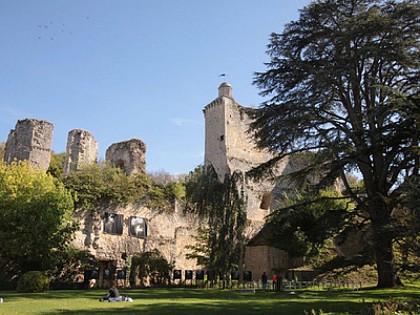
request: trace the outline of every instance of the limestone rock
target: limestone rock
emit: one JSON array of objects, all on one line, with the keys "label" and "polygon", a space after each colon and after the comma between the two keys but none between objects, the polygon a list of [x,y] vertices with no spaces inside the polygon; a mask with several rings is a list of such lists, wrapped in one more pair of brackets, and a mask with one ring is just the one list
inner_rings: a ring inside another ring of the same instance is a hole
[{"label": "limestone rock", "polygon": [[67,140],[66,154],[64,168],[64,175],[67,176],[71,171],[78,170],[85,165],[97,162],[98,150],[98,144],[96,140],[92,134],[85,130],[78,129],[74,129],[69,132]]},{"label": "limestone rock", "polygon": [[137,139],[130,139],[132,140],[117,143],[113,144],[107,149],[106,154],[106,160],[116,167],[120,167],[127,175],[139,173],[145,173],[146,169],[146,160],[145,156],[146,150],[146,146],[141,140]]},{"label": "limestone rock", "polygon": [[25,119],[21,120],[18,120],[15,129],[10,131],[6,145],[4,160],[9,164],[12,163],[15,159],[19,161],[24,160],[28,160],[33,167],[42,169],[46,171],[49,167],[51,156],[51,147],[53,135],[53,125],[46,121],[34,119]]}]

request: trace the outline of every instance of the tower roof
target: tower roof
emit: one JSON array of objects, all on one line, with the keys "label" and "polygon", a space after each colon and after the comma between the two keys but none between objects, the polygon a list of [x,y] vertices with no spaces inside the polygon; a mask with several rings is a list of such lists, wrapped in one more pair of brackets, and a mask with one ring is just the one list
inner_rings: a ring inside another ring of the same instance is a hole
[{"label": "tower roof", "polygon": [[219,93],[218,96],[221,97],[225,96],[226,97],[232,98],[232,86],[231,84],[227,82],[222,82],[224,83],[221,83],[218,89]]}]

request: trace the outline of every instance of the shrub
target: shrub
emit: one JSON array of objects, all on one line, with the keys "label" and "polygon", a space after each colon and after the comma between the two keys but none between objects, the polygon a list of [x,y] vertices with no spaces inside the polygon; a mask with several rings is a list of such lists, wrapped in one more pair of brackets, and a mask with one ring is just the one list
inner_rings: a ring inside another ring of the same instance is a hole
[{"label": "shrub", "polygon": [[363,308],[360,313],[363,315],[387,315],[391,314],[408,315],[415,315],[420,314],[420,304],[418,300],[405,300],[387,299],[389,300],[373,302],[373,304]]},{"label": "shrub", "polygon": [[22,275],[18,282],[16,291],[26,293],[33,292],[42,292],[48,290],[49,286],[49,278],[39,271],[31,271]]}]

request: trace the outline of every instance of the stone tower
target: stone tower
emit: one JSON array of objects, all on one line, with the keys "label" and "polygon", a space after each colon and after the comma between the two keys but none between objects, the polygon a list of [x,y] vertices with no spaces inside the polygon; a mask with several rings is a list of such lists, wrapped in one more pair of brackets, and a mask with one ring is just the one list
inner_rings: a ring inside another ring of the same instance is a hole
[{"label": "stone tower", "polygon": [[97,162],[98,150],[98,144],[96,140],[92,134],[87,131],[79,129],[74,129],[69,132],[67,140],[66,153],[64,168],[64,175],[67,176],[71,171],[78,170],[84,165],[85,165]]},{"label": "stone tower", "polygon": [[46,121],[34,119],[24,119],[22,120],[18,120],[15,129],[10,131],[6,145],[4,159],[8,164],[12,163],[15,159],[19,161],[24,160],[28,160],[33,167],[42,169],[46,171],[49,167],[51,156],[51,147],[53,135],[53,125]]},{"label": "stone tower", "polygon": [[[203,111],[205,118],[205,165],[212,164],[221,181],[224,179],[225,174],[231,174],[236,171],[240,171],[245,175],[247,171],[271,159],[272,155],[267,151],[258,149],[254,141],[248,132],[249,126],[253,122],[249,114],[257,109],[244,107],[238,104],[232,97],[232,86],[228,83],[224,82],[219,86],[218,93],[218,98],[206,106]],[[241,188],[244,192],[247,202],[247,215],[248,219],[256,221],[263,221],[270,208],[272,197],[272,192],[275,185],[269,178],[256,181],[247,177]],[[283,170],[287,163],[286,162],[279,164],[279,170]]]},{"label": "stone tower", "polygon": [[146,161],[145,157],[146,151],[146,146],[141,140],[137,139],[130,139],[132,140],[117,143],[113,144],[107,149],[106,154],[106,160],[110,162],[113,166],[120,167],[127,175],[139,173],[145,173],[146,169]]}]

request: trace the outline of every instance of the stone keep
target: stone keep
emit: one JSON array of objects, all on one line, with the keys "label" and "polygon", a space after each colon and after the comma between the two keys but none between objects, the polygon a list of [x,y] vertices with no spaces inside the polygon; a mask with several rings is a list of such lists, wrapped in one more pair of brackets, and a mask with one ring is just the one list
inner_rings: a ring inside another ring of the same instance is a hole
[{"label": "stone keep", "polygon": [[67,176],[71,171],[78,170],[85,165],[96,163],[98,155],[98,144],[96,140],[92,134],[85,130],[77,129],[69,131],[67,140],[66,153],[64,168],[64,175]]},{"label": "stone keep", "polygon": [[22,120],[18,120],[15,129],[10,131],[6,145],[4,159],[8,164],[12,163],[15,159],[19,161],[24,160],[28,160],[33,167],[42,169],[46,171],[49,167],[51,156],[51,147],[53,135],[53,125],[46,121],[34,119],[24,119]]},{"label": "stone keep", "polygon": [[146,169],[146,161],[145,156],[146,150],[146,146],[141,140],[137,139],[130,139],[132,140],[117,143],[113,144],[107,149],[106,154],[106,160],[110,162],[113,166],[120,167],[127,175],[139,173],[145,173]]},{"label": "stone keep", "polygon": [[[226,82],[219,85],[218,98],[206,106],[203,111],[205,118],[205,165],[212,164],[219,177],[219,181],[223,181],[225,174],[231,174],[238,171],[242,173],[245,179],[246,172],[272,158],[272,156],[268,151],[257,148],[256,144],[248,132],[249,127],[252,122],[251,114],[255,109],[241,106],[232,98],[232,86]],[[247,177],[242,184],[241,188],[247,201],[247,218],[254,221],[263,221],[270,207],[274,185],[273,181],[268,178],[256,181]],[[277,167],[276,173],[282,173],[288,162],[283,160]]]}]

